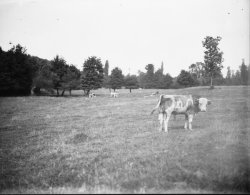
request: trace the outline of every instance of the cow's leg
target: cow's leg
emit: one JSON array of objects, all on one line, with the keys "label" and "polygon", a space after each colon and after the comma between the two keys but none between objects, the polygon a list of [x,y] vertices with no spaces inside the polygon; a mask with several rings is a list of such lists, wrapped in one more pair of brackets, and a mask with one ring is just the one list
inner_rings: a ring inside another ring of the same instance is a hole
[{"label": "cow's leg", "polygon": [[189,115],[188,119],[189,125],[189,129],[192,130],[192,126],[193,116],[192,114],[190,115]]},{"label": "cow's leg", "polygon": [[168,132],[168,122],[171,116],[171,112],[167,112],[164,117],[164,124],[165,132]]},{"label": "cow's leg", "polygon": [[188,127],[188,116],[189,115],[185,114],[185,120],[184,129],[187,129]]},{"label": "cow's leg", "polygon": [[164,113],[159,113],[158,120],[159,118],[160,126],[159,131],[162,131],[163,129],[164,117]]}]

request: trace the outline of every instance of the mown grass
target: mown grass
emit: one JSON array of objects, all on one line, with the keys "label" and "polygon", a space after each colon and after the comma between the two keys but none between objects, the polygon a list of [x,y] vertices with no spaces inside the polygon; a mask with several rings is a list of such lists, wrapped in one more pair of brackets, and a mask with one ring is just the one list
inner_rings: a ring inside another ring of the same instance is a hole
[{"label": "mown grass", "polygon": [[200,113],[195,116],[193,124],[194,131],[187,131],[183,130],[184,116],[177,116],[176,122],[171,118],[169,126],[169,133],[159,132],[157,114],[149,115],[158,100],[158,96],[152,97],[143,97],[157,90],[135,90],[131,94],[126,90],[120,90],[120,98],[110,98],[107,90],[96,90],[97,97],[92,99],[85,98],[80,91],[73,92],[73,97],[10,97],[0,98],[0,140],[0,160],[1,168],[0,187],[2,193],[119,193],[123,192],[136,193],[240,193],[249,192],[250,144],[249,140],[250,114],[250,87],[237,86],[239,87],[216,87],[213,91],[203,87],[173,90],[158,90],[162,94],[195,94],[205,96],[212,100],[212,104],[208,109],[207,113]]}]

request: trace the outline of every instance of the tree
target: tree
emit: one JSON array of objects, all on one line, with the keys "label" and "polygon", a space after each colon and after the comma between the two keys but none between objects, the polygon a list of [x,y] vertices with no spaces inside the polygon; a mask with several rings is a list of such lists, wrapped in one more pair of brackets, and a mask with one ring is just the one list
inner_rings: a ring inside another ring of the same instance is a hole
[{"label": "tree", "polygon": [[122,70],[117,67],[116,67],[112,70],[110,78],[110,84],[111,88],[115,91],[116,89],[120,89],[124,83],[124,77],[122,73]]},{"label": "tree", "polygon": [[[58,90],[57,91],[57,96],[59,96],[59,89],[63,88],[62,87],[63,77],[67,72],[68,65],[67,65],[65,60],[57,55],[56,56],[51,62],[51,65],[52,77],[54,89]],[[64,92],[63,90],[62,94],[62,96]]]},{"label": "tree", "polygon": [[127,75],[125,78],[124,83],[126,88],[130,90],[130,94],[132,89],[137,89],[139,85],[138,82],[136,75]]},{"label": "tree", "polygon": [[70,95],[71,95],[71,91],[74,89],[79,89],[80,87],[81,82],[80,81],[80,77],[81,75],[80,70],[77,69],[74,65],[70,65],[69,67],[68,65],[67,71],[62,78],[62,88],[63,90],[62,95],[63,95],[65,90],[69,90]]},{"label": "tree", "polygon": [[205,66],[204,65],[205,72],[210,78],[210,88],[213,88],[213,78],[217,76],[221,73],[221,69],[223,68],[222,64],[223,60],[222,56],[223,54],[218,47],[219,42],[221,39],[222,38],[218,36],[215,38],[209,36],[208,35],[202,43],[206,50],[205,49],[205,54],[204,58]]},{"label": "tree", "polygon": [[245,64],[244,59],[242,59],[242,65],[240,66],[240,70],[241,84],[246,85],[248,84],[248,73],[247,66]]},{"label": "tree", "polygon": [[166,73],[168,74],[164,75],[163,80],[163,87],[161,88],[165,89],[169,89],[173,83],[173,79],[170,74]]},{"label": "tree", "polygon": [[161,69],[162,75],[164,71],[164,65],[162,60],[160,71]]},{"label": "tree", "polygon": [[37,95],[41,94],[41,90],[42,88],[47,90],[53,93],[53,76],[51,70],[50,71],[51,67],[50,64],[44,63],[46,64],[41,64],[39,68],[36,72],[36,74],[33,79],[33,92]]},{"label": "tree", "polygon": [[234,74],[234,71],[232,71],[232,84],[235,85],[240,85],[241,83],[241,79],[240,72],[238,69]]},{"label": "tree", "polygon": [[194,75],[195,75],[195,76],[197,80],[201,79],[204,75],[204,63],[200,62],[196,62],[195,64],[191,64],[189,67],[189,72]]},{"label": "tree", "polygon": [[177,78],[177,82],[181,85],[185,87],[190,87],[195,85],[195,81],[189,72],[184,70],[181,70],[181,71]]},{"label": "tree", "polygon": [[227,70],[227,74],[225,80],[225,81],[227,85],[231,85],[232,83],[232,75],[230,67],[228,65]]},{"label": "tree", "polygon": [[189,67],[189,71],[196,82],[197,86],[199,83],[199,85],[203,85],[207,83],[207,80],[204,68],[205,64],[202,62],[198,62],[191,64]]},{"label": "tree", "polygon": [[104,68],[104,76],[108,76],[109,74],[109,64],[108,60],[106,60]]},{"label": "tree", "polygon": [[250,63],[248,66],[248,85],[250,85]]},{"label": "tree", "polygon": [[146,74],[144,72],[140,71],[138,71],[138,83],[140,88],[145,88],[146,84],[145,78]]},{"label": "tree", "polygon": [[33,68],[26,53],[26,49],[19,44],[17,45],[12,47],[9,51],[5,52],[1,49],[0,50],[0,84],[0,95],[4,96],[9,95],[30,95],[31,91],[32,83],[32,78],[34,69]]},{"label": "tree", "polygon": [[39,95],[41,94],[41,89],[45,89],[47,91],[51,93],[54,93],[53,89],[53,85],[51,67],[51,61],[50,61],[46,59],[42,59],[36,56],[32,56],[28,55],[30,64],[32,64],[34,71],[34,73],[32,77],[33,78],[32,87],[34,94]]},{"label": "tree", "polygon": [[85,94],[88,95],[89,95],[90,90],[101,88],[104,76],[103,73],[103,66],[100,58],[95,57],[97,56],[93,56],[91,57],[90,57],[86,60],[85,61],[83,65],[83,71],[81,79],[81,84]]},{"label": "tree", "polygon": [[152,64],[148,64],[148,66],[147,64],[145,68],[147,71],[145,77],[145,88],[156,88],[156,81],[154,75],[154,65]]},{"label": "tree", "polygon": [[109,84],[110,80],[109,75],[109,64],[108,60],[106,60],[104,68],[104,74],[103,87],[108,88],[110,88]]},{"label": "tree", "polygon": [[154,75],[154,84],[155,88],[162,89],[166,88],[165,87],[165,82],[164,84],[165,80],[164,82],[164,76],[162,68],[161,68],[157,70]]},{"label": "tree", "polygon": [[216,76],[213,80],[214,85],[224,85],[225,83],[225,78],[224,80],[223,76],[221,72],[220,74]]}]

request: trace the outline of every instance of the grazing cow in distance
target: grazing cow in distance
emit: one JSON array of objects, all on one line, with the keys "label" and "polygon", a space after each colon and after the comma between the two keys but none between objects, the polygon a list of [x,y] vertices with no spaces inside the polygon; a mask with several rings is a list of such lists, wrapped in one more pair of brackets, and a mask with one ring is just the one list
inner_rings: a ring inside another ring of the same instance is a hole
[{"label": "grazing cow in distance", "polygon": [[164,124],[165,132],[168,132],[168,122],[172,114],[175,116],[181,114],[185,115],[185,123],[184,127],[185,129],[190,128],[188,129],[192,130],[192,126],[193,116],[199,112],[206,112],[207,108],[207,105],[211,104],[211,101],[206,98],[200,97],[201,96],[183,95],[160,95],[159,101],[158,102],[156,106],[152,111],[151,113],[152,115],[154,111],[158,109],[159,113],[160,129],[158,130],[162,131],[163,130],[163,126]]},{"label": "grazing cow in distance", "polygon": [[117,98],[119,94],[120,93],[115,92],[111,92],[110,94],[110,98],[111,97]]},{"label": "grazing cow in distance", "polygon": [[149,95],[144,96],[144,97],[148,97],[158,95],[159,93],[157,90],[156,92]]},{"label": "grazing cow in distance", "polygon": [[89,93],[89,98],[93,98],[97,96],[93,93]]}]

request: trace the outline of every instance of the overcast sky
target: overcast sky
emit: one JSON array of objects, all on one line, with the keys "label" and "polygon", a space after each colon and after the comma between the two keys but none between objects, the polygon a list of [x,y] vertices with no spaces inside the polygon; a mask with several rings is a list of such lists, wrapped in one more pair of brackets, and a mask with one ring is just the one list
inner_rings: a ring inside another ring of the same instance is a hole
[{"label": "overcast sky", "polygon": [[112,70],[115,66],[121,68],[124,74],[137,74],[138,70],[145,72],[145,66],[150,63],[154,65],[156,71],[164,62],[164,73],[169,73],[173,76],[177,76],[182,69],[188,70],[190,64],[204,60],[204,50],[202,42],[206,36],[222,36],[219,47],[224,53],[223,72],[225,76],[227,65],[236,70],[244,58],[247,65],[249,64],[249,16],[249,0],[0,0],[0,45],[5,52],[11,48],[10,42],[15,45],[19,43],[26,48],[28,54],[51,60],[58,54],[66,60],[68,64],[73,64],[81,70],[84,61],[90,56],[96,56],[101,58],[103,65],[107,59]]}]

